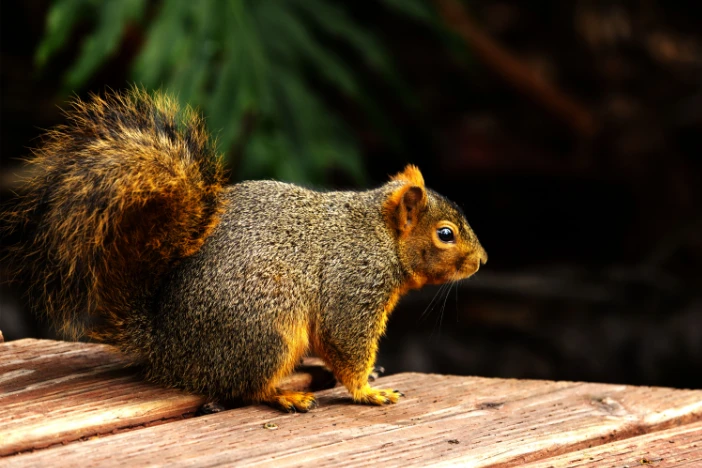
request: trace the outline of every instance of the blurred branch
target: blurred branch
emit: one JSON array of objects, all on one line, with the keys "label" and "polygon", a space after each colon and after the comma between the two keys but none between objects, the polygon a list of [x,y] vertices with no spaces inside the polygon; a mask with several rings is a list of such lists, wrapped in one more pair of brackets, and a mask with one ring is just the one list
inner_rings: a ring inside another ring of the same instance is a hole
[{"label": "blurred branch", "polygon": [[538,297],[543,298],[581,301],[588,303],[607,303],[622,300],[622,291],[612,288],[610,283],[586,278],[576,268],[571,271],[554,273],[535,271],[526,271],[510,273],[481,272],[475,278],[461,284],[463,288],[513,295],[530,298]]},{"label": "blurred branch", "polygon": [[619,303],[630,302],[632,298],[643,300],[657,294],[673,297],[693,296],[696,288],[682,279],[658,269],[635,266],[617,266],[613,265],[599,271],[596,275],[586,269],[572,266],[563,266],[559,268],[541,269],[532,269],[508,273],[500,272],[482,271],[473,279],[461,283],[461,288],[490,292],[527,298],[539,298],[569,300],[587,303]]},{"label": "blurred branch", "polygon": [[702,232],[702,218],[698,218],[690,221],[683,225],[671,230],[667,236],[663,238],[648,256],[641,263],[641,268],[652,269],[659,268],[671,258],[687,243],[695,236]]},{"label": "blurred branch", "polygon": [[535,73],[487,35],[473,21],[460,3],[456,0],[435,0],[440,14],[444,20],[466,43],[483,62],[488,67],[521,92],[527,95],[542,106],[565,121],[577,134],[590,138],[596,131],[596,124],[590,111],[578,103],[551,84],[544,81]]}]

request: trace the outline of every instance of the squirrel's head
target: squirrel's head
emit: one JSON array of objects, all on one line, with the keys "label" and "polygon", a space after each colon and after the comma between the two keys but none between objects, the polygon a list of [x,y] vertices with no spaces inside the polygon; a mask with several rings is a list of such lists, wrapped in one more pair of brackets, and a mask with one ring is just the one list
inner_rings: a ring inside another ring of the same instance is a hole
[{"label": "squirrel's head", "polygon": [[397,236],[400,260],[404,269],[410,274],[409,287],[416,288],[428,284],[441,284],[466,278],[478,271],[479,267],[487,261],[487,255],[467,221],[464,214],[458,206],[437,193],[425,188],[423,176],[416,166],[408,165],[404,171],[392,177],[391,182],[393,188],[384,205],[383,210],[388,225]]}]

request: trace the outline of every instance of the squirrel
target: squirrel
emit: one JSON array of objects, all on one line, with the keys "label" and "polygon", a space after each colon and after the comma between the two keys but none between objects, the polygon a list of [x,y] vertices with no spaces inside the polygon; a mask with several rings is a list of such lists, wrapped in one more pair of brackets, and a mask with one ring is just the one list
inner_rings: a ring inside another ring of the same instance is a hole
[{"label": "squirrel", "polygon": [[4,214],[9,227],[27,232],[11,253],[19,277],[28,278],[30,295],[58,329],[74,337],[81,335],[112,345],[143,367],[147,380],[219,400],[238,400],[269,405],[287,412],[306,412],[318,405],[312,393],[280,390],[278,384],[310,349],[320,356],[357,403],[376,405],[397,403],[401,391],[371,388],[368,381],[374,367],[377,349],[391,312],[403,294],[428,284],[442,284],[472,276],[488,258],[459,206],[426,187],[420,170],[411,164],[379,188],[365,191],[317,191],[278,181],[247,181],[225,187],[223,165],[199,113],[189,107],[180,108],[172,96],[135,87],[126,91],[92,95],[88,101],[77,99],[66,113],[67,123],[48,132],[29,162],[36,167],[17,206]]}]

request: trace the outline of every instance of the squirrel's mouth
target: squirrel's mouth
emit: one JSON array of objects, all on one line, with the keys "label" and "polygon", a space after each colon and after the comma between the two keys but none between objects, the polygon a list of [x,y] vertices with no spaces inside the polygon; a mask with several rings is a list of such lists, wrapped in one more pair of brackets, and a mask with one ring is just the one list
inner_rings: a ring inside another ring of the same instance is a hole
[{"label": "squirrel's mouth", "polygon": [[488,259],[487,253],[483,247],[478,244],[475,251],[470,255],[465,258],[464,263],[465,276],[462,277],[466,278],[478,272],[480,266],[486,264]]},{"label": "squirrel's mouth", "polygon": [[477,273],[481,265],[484,265],[487,261],[487,254],[481,247],[476,256],[475,254],[466,256],[458,267],[454,280],[459,280],[467,278]]},{"label": "squirrel's mouth", "polygon": [[473,275],[478,272],[480,265],[480,261],[470,261],[465,263],[461,271],[458,272],[458,279],[464,279],[469,277]]}]

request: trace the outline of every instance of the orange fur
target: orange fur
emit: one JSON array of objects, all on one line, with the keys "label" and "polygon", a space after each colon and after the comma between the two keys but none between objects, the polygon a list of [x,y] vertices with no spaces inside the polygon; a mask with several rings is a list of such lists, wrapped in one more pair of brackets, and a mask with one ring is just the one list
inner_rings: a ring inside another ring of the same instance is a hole
[{"label": "orange fur", "polygon": [[283,337],[287,349],[282,352],[286,353],[284,362],[270,382],[271,388],[277,388],[280,380],[289,375],[307,352],[309,347],[309,326],[305,323],[293,323],[281,328],[281,336]]},{"label": "orange fur", "polygon": [[395,231],[398,238],[406,238],[413,230],[416,227],[427,202],[427,197],[424,187],[414,185],[406,183],[389,194],[382,207],[382,211],[390,228]]},{"label": "orange fur", "polygon": [[421,172],[417,166],[413,165],[407,165],[403,171],[391,177],[391,180],[397,180],[401,181],[406,182],[411,185],[420,187],[424,188],[425,184],[423,176]]},{"label": "orange fur", "polygon": [[286,412],[306,412],[316,407],[317,403],[313,393],[282,390],[277,390],[277,391],[262,401],[272,406]]}]

